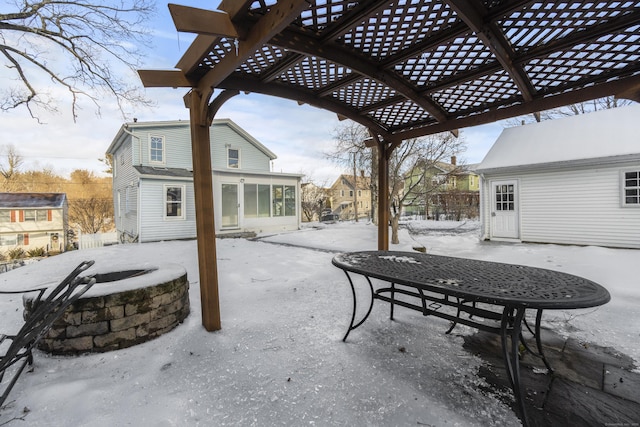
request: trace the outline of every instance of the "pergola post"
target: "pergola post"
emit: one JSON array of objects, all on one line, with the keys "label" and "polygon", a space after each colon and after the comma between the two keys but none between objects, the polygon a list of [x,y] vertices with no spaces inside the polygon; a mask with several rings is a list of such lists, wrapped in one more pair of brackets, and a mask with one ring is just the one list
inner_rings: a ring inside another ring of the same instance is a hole
[{"label": "pergola post", "polygon": [[210,121],[208,117],[207,104],[198,90],[193,89],[188,96],[188,105],[190,112],[190,120],[193,166],[193,175],[195,202],[199,274],[202,315],[202,323],[207,331],[213,331],[221,329],[216,250],[216,238],[214,222],[214,208],[210,140]]},{"label": "pergola post", "polygon": [[388,161],[391,148],[385,141],[377,140],[378,155],[377,159],[378,163],[378,250],[389,250],[389,245],[389,176],[389,166]]}]

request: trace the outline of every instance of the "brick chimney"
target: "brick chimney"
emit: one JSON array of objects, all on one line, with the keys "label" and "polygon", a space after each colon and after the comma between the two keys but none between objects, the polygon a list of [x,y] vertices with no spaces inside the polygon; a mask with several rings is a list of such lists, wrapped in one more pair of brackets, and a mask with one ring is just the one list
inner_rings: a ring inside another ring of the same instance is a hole
[{"label": "brick chimney", "polygon": [[451,165],[454,165],[455,166],[457,162],[457,158],[454,154],[452,157],[451,155]]}]

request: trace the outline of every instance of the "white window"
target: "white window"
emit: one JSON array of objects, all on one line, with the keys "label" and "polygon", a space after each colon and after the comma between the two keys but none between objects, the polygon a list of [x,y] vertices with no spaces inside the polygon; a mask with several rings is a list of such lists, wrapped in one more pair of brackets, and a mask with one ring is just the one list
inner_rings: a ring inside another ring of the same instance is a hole
[{"label": "white window", "polygon": [[228,168],[240,169],[240,150],[238,149],[228,148],[227,151],[228,164]]},{"label": "white window", "polygon": [[273,216],[295,216],[296,212],[296,203],[295,186],[279,185],[272,185],[272,195],[273,199],[272,208]]},{"label": "white window", "polygon": [[7,223],[11,221],[11,211],[9,210],[0,210],[0,223]]},{"label": "white window", "polygon": [[164,150],[165,152],[165,140],[164,136],[149,136],[149,161],[152,163],[164,163],[165,161]]},{"label": "white window", "polygon": [[636,170],[637,171],[622,171],[623,206],[634,207],[640,207],[640,171]]},{"label": "white window", "polygon": [[34,210],[24,210],[24,220],[25,222],[30,221],[36,221],[36,211]]},{"label": "white window", "polygon": [[184,185],[180,186],[176,185],[164,185],[165,201],[165,219],[185,219],[185,199],[186,193]]},{"label": "white window", "polygon": [[248,184],[244,183],[244,214],[245,218],[270,217],[270,186],[265,184]]},{"label": "white window", "polygon": [[4,236],[0,236],[0,246],[15,246],[17,243],[17,235],[6,235]]}]

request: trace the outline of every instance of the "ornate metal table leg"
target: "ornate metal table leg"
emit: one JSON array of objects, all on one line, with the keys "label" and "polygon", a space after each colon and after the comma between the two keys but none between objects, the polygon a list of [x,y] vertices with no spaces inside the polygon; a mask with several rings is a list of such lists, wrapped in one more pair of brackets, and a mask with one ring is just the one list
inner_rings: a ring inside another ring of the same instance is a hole
[{"label": "ornate metal table leg", "polygon": [[536,344],[538,349],[538,353],[540,357],[543,361],[549,373],[553,373],[553,369],[547,360],[544,354],[541,339],[540,327],[543,310],[539,309],[537,312],[536,319],[535,330]]},{"label": "ornate metal table leg", "polygon": [[395,287],[395,283],[392,282],[391,285],[391,292],[390,311],[390,320],[394,320],[394,315]]},{"label": "ornate metal table leg", "polygon": [[374,301],[374,293],[373,286],[368,276],[364,276],[368,282],[371,293],[371,298],[370,305],[366,314],[358,323],[354,325],[355,321],[357,306],[357,298],[354,284],[349,274],[345,269],[344,271],[348,279],[349,283],[351,287],[353,299],[353,310],[350,324],[348,330],[342,340],[344,342],[347,338],[350,332],[358,327],[363,324],[371,313]]},{"label": "ornate metal table leg", "polygon": [[[528,422],[524,398],[524,389],[520,380],[519,351],[519,346],[522,324],[526,308],[522,307],[515,308],[511,307],[505,307],[501,319],[501,339],[503,356],[509,380],[513,390],[516,403],[521,414],[523,426],[528,427]],[[511,315],[515,309],[515,316]],[[510,346],[507,342],[510,341]]]}]

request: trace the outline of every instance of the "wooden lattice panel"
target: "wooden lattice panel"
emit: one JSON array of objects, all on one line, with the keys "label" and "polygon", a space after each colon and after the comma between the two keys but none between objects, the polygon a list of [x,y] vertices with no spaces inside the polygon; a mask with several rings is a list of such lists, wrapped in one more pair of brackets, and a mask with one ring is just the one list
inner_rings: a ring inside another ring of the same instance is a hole
[{"label": "wooden lattice panel", "polygon": [[317,90],[342,78],[350,74],[350,70],[338,64],[332,63],[323,59],[314,57],[310,57],[303,60],[289,69],[278,79],[284,82],[311,90]]},{"label": "wooden lattice panel", "polygon": [[258,51],[257,51],[240,66],[240,71],[249,74],[260,74],[279,61],[286,56],[286,51],[269,45],[265,45]]},{"label": "wooden lattice panel", "polygon": [[[555,2],[520,0],[417,1],[411,0],[223,0],[220,8],[231,11],[230,22],[238,28],[238,40],[228,37],[214,38],[197,63],[184,64],[186,81],[191,83],[212,72],[224,61],[223,74],[208,80],[220,88],[251,91],[284,97],[334,111],[364,125],[383,140],[394,141],[470,126],[605,96],[618,95],[640,101],[640,0],[571,1]],[[292,8],[300,8],[289,15],[274,34],[262,40],[259,33],[269,31]],[[191,52],[188,60],[197,57]]]},{"label": "wooden lattice panel", "polygon": [[631,12],[634,8],[638,8],[640,3],[636,1],[599,1],[595,3],[591,1],[568,1],[566,2],[536,2],[526,6],[502,19],[498,20],[498,24],[509,37],[511,45],[520,50],[527,50],[534,46],[550,44],[559,39],[568,37],[577,32],[585,32],[590,28],[607,22],[612,19]]},{"label": "wooden lattice panel", "polygon": [[458,37],[446,43],[438,45],[427,51],[421,52],[419,56],[411,58],[405,62],[395,65],[396,72],[403,75],[418,86],[430,86],[448,78],[495,61],[489,50],[473,34],[469,34],[465,37]]},{"label": "wooden lattice panel", "polygon": [[343,35],[340,41],[344,44],[365,55],[376,58],[385,58],[393,54],[419,42],[431,36],[436,32],[452,25],[458,21],[452,10],[443,3],[437,2],[408,2],[404,0],[400,0],[392,3],[388,8],[367,19],[351,31]]},{"label": "wooden lattice panel", "polygon": [[511,99],[517,95],[518,91],[509,77],[503,70],[493,75],[483,77],[474,81],[462,83],[458,85],[443,90],[433,95],[434,100],[445,109],[452,112],[464,111],[475,112],[500,103],[503,99]]},{"label": "wooden lattice panel", "polygon": [[430,119],[429,114],[417,105],[410,101],[405,101],[377,110],[371,114],[371,116],[382,122],[387,123],[392,127],[401,125],[408,122],[420,122]]},{"label": "wooden lattice panel", "polygon": [[370,105],[376,102],[384,101],[395,96],[397,94],[393,90],[371,79],[362,79],[350,85],[341,88],[334,93],[334,97],[344,103],[356,108],[360,109]]},{"label": "wooden lattice panel", "polygon": [[[541,58],[535,58],[528,63],[525,68],[533,83],[537,89],[542,90],[549,87],[559,86],[584,79],[588,79],[609,72],[613,69],[622,69],[636,65],[640,62],[640,52],[637,46],[639,36],[640,26],[636,26],[625,33],[619,34],[606,35],[593,42],[579,44],[570,49],[553,53],[547,57]],[[636,44],[626,42],[635,38]],[[636,34],[628,34],[634,31]]]},{"label": "wooden lattice panel", "polygon": [[330,24],[339,20],[343,17],[346,12],[356,6],[358,2],[346,0],[333,1],[329,0],[320,0],[318,1],[312,2],[308,10],[304,11],[301,15],[300,23],[304,27],[313,31],[319,32],[325,29]]}]

